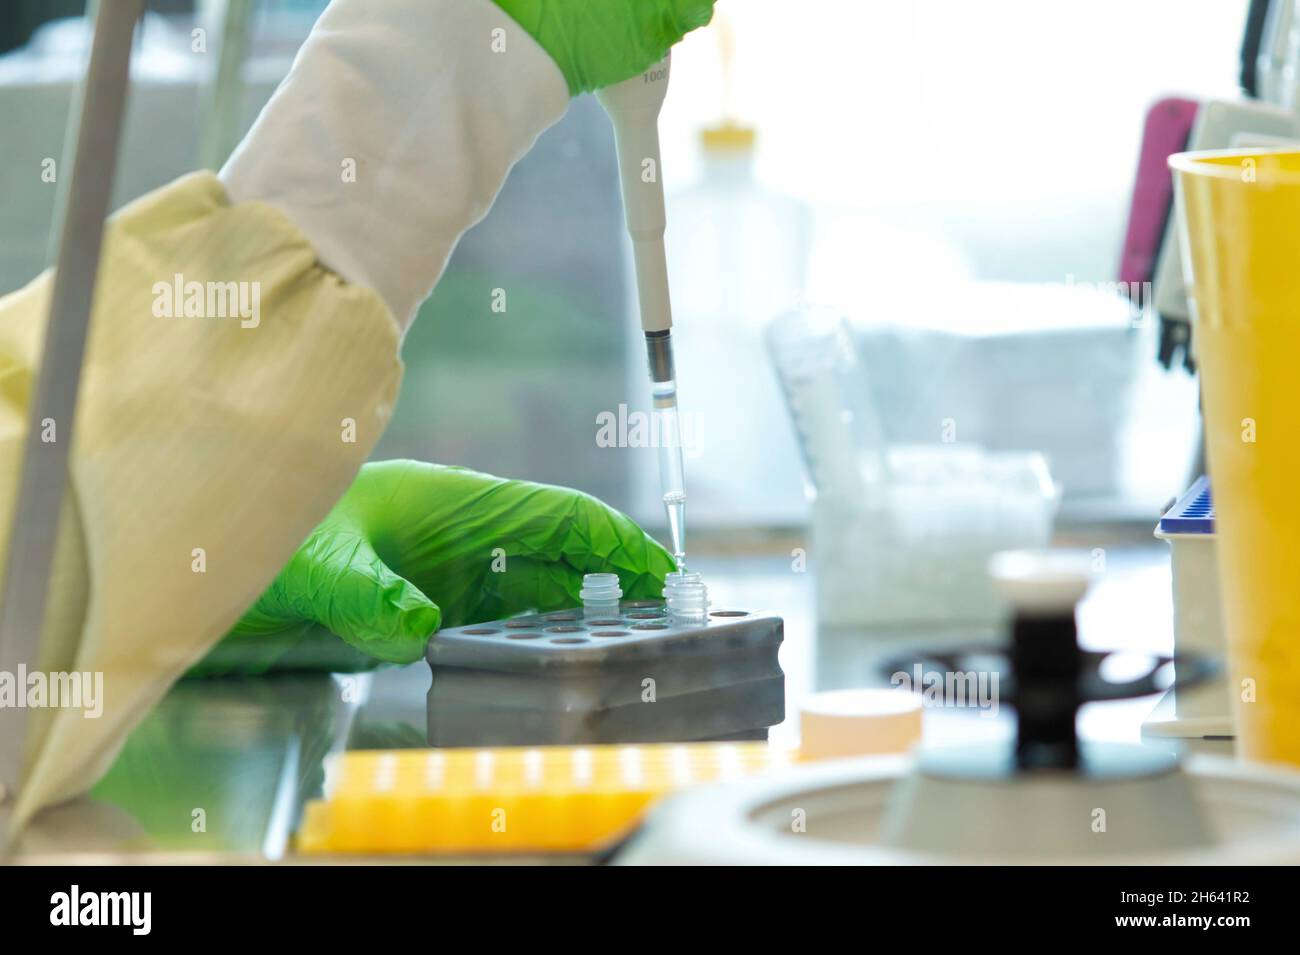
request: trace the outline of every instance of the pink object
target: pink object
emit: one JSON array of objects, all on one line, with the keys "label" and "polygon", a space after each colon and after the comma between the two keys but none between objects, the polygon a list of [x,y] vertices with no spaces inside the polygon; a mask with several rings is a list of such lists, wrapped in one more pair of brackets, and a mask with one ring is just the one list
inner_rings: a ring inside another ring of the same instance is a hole
[{"label": "pink object", "polygon": [[1119,268],[1119,280],[1131,290],[1140,289],[1153,277],[1172,202],[1172,177],[1167,165],[1168,156],[1186,149],[1198,106],[1195,100],[1168,96],[1155,102],[1147,112],[1125,241]]}]

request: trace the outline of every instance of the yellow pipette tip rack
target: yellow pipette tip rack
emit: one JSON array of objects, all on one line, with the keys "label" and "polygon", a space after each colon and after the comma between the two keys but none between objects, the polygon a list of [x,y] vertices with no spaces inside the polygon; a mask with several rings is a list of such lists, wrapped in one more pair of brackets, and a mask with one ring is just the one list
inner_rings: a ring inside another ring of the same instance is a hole
[{"label": "yellow pipette tip rack", "polygon": [[326,797],[307,804],[296,845],[303,854],[334,853],[468,854],[491,853],[589,853],[610,845],[633,830],[652,802],[672,792],[693,785],[737,779],[794,765],[798,755],[762,742],[410,750],[349,752],[332,757],[327,768]]}]

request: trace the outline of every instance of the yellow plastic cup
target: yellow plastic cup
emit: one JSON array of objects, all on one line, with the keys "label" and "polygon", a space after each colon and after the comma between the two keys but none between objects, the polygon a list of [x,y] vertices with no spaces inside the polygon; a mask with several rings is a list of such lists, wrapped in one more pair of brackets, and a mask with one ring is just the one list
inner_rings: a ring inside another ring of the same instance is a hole
[{"label": "yellow plastic cup", "polygon": [[1240,755],[1250,760],[1300,764],[1300,152],[1267,150],[1175,154],[1170,160],[1182,219],[1185,267],[1189,272],[1194,351],[1200,368],[1209,467],[1218,536],[1221,597]]}]

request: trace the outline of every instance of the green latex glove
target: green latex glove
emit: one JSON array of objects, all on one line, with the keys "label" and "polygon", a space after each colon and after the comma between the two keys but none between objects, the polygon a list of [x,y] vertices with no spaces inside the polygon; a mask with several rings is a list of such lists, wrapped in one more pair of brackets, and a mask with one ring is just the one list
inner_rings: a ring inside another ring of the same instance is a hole
[{"label": "green latex glove", "polygon": [[571,95],[603,88],[641,73],[661,59],[687,33],[710,22],[715,0],[495,0],[556,62],[567,82]]},{"label": "green latex glove", "polygon": [[627,600],[660,596],[665,575],[674,569],[673,558],[630,519],[586,494],[559,487],[501,479],[473,471],[406,460],[394,460],[364,465],[354,483],[239,623],[190,674],[257,673],[272,669],[355,670],[383,662],[408,663],[419,659],[429,635],[439,628],[497,619],[528,610],[547,611],[580,604],[578,595],[585,572],[617,572]]}]

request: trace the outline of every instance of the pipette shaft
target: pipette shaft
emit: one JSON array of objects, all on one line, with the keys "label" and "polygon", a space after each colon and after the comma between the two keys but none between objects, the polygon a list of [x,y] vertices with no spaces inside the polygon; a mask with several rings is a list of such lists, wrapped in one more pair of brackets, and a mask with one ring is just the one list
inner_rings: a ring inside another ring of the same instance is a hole
[{"label": "pipette shaft", "polygon": [[666,215],[660,168],[658,118],[668,85],[670,62],[668,57],[642,74],[596,93],[613,122],[627,228],[632,244],[641,322],[645,334],[652,391],[663,499],[679,570],[685,567],[684,527],[685,495],[683,462],[671,336],[672,322],[664,238]]}]

